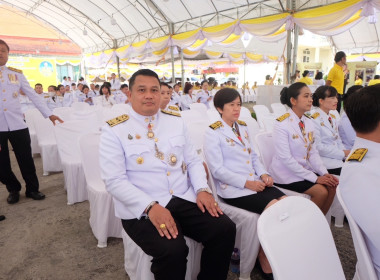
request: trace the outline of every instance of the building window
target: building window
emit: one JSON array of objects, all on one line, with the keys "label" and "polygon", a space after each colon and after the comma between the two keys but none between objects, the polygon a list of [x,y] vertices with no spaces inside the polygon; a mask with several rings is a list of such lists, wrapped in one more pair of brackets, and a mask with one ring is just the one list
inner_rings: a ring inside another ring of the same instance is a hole
[{"label": "building window", "polygon": [[303,62],[306,63],[310,62],[310,51],[309,49],[305,49],[304,51],[303,49]]}]

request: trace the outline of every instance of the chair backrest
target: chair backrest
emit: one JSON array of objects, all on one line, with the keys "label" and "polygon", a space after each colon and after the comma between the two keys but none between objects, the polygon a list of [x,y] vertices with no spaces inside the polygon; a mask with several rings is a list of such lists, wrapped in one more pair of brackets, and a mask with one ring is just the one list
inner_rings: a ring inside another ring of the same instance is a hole
[{"label": "chair backrest", "polygon": [[276,118],[286,113],[287,109],[284,104],[278,103],[272,103],[271,106],[273,113],[275,117]]},{"label": "chair backrest", "polygon": [[257,121],[262,129],[263,127],[264,129],[264,123],[263,125],[262,119],[263,117],[270,116],[271,114],[267,106],[263,105],[254,105],[253,108],[254,112],[256,113]]},{"label": "chair backrest", "polygon": [[220,116],[217,110],[213,109],[209,109],[207,110],[207,114],[210,124],[211,124],[219,120],[220,118]]},{"label": "chair backrest", "polygon": [[344,211],[346,216],[349,223],[351,233],[353,240],[354,245],[357,258],[356,273],[359,277],[356,279],[365,280],[378,280],[376,273],[374,269],[373,263],[366,244],[363,236],[362,232],[353,218],[350,213],[341,195],[340,186],[338,186],[336,194],[339,201]]},{"label": "chair backrest", "polygon": [[273,271],[273,275],[275,279],[341,280],[345,279],[344,273],[341,264],[335,245],[330,228],[323,214],[315,204],[306,198],[291,196],[277,202],[262,213],[258,221],[258,236],[263,249],[268,259]]},{"label": "chair backrest", "polygon": [[195,103],[191,103],[189,106],[191,111],[192,110],[196,110],[200,112],[202,114],[207,114],[207,109],[206,105],[202,103],[197,103],[197,102]]},{"label": "chair backrest", "polygon": [[198,152],[203,149],[203,145],[204,135],[207,128],[208,128],[209,122],[205,121],[200,121],[198,122],[191,122],[187,124],[187,129],[191,139],[191,141],[194,147]]},{"label": "chair backrest", "polygon": [[71,106],[74,110],[75,111],[87,110],[90,105],[86,102],[73,102]]},{"label": "chair backrest", "polygon": [[90,185],[104,184],[101,178],[101,172],[99,160],[99,151],[100,137],[100,133],[90,133],[81,136],[79,140],[80,153],[82,165],[87,183]]},{"label": "chair backrest", "polygon": [[[206,111],[203,113],[197,110],[184,110],[186,111],[181,111],[180,113],[182,117],[182,118],[186,124],[193,122],[198,122],[205,121],[209,122],[208,116]],[[203,103],[202,105],[204,105]]]},{"label": "chair backrest", "polygon": [[32,132],[36,132],[35,125],[35,120],[42,119],[43,119],[43,117],[39,110],[35,108],[31,109],[30,109],[25,112],[25,121],[31,133]]},{"label": "chair backrest", "polygon": [[274,154],[274,150],[272,134],[271,132],[263,132],[256,135],[256,142],[261,158],[261,160],[266,170],[269,170],[270,165]]},{"label": "chair backrest", "polygon": [[120,113],[120,115],[123,114],[128,114],[130,110],[131,106],[128,104],[124,104],[120,103],[122,104],[116,104],[112,106],[112,110],[116,111]]},{"label": "chair backrest", "polygon": [[251,117],[252,119],[252,116],[250,110],[245,107],[242,106],[241,109],[240,114],[240,118],[247,118]]},{"label": "chair backrest", "polygon": [[79,120],[75,121],[66,121],[63,123],[57,124],[54,128],[58,150],[62,162],[71,162],[73,161],[78,162],[82,161],[80,159],[79,140],[82,135],[92,132],[96,132],[97,128],[92,125],[91,121],[85,120]]},{"label": "chair backrest", "polygon": [[63,121],[67,121],[71,119],[71,115],[74,110],[72,107],[58,107],[53,110],[53,114],[59,116]]},{"label": "chair backrest", "polygon": [[270,132],[272,132],[274,127],[275,121],[276,120],[274,116],[275,115],[267,115],[269,116],[265,116],[261,118],[261,120],[263,124],[265,131]]},{"label": "chair backrest", "polygon": [[54,126],[52,122],[48,119],[40,118],[42,119],[35,120],[34,123],[36,131],[36,135],[38,140],[39,145],[56,145],[56,141],[54,131]]}]

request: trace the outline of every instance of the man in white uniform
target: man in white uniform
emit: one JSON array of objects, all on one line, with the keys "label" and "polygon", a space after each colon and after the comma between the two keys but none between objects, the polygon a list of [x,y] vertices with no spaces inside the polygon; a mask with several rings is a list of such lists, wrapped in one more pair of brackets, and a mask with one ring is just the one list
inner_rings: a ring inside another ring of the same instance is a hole
[{"label": "man in white uniform", "polygon": [[116,79],[116,75],[117,74],[113,73],[111,75],[110,85],[111,83],[111,90],[113,93],[119,90],[121,86],[120,80],[117,77]]},{"label": "man in white uniform", "polygon": [[30,86],[23,74],[21,70],[5,67],[8,60],[9,46],[2,40],[0,40],[0,182],[4,184],[9,192],[7,202],[11,204],[19,202],[19,193],[21,189],[21,185],[11,168],[8,146],[8,140],[11,143],[23,177],[26,184],[26,196],[36,200],[44,199],[45,195],[39,191],[39,185],[31,150],[29,131],[25,123],[21,109],[21,107],[18,96],[21,89],[40,111],[45,118],[49,118],[54,124],[56,120],[63,122],[60,118],[54,115],[43,100]]},{"label": "man in white uniform", "polygon": [[206,105],[207,109],[211,108],[210,107],[209,103],[212,99],[211,92],[208,91],[208,83],[205,79],[203,82],[202,80],[201,87],[202,89],[197,93],[196,98],[196,99],[198,103],[202,103]]},{"label": "man in white uniform", "polygon": [[[132,107],[129,115],[123,115],[107,122],[109,124],[102,128],[100,147],[100,157],[101,175],[106,185],[107,190],[113,197],[116,217],[121,218],[124,230],[145,253],[153,257],[151,269],[156,280],[170,280],[185,279],[188,250],[184,239],[185,235],[203,244],[203,249],[198,280],[226,279],[235,237],[235,225],[219,208],[207,186],[206,174],[200,158],[189,141],[189,136],[183,121],[179,114],[159,109],[161,92],[159,79],[156,73],[148,69],[141,69],[131,76],[128,97]],[[190,177],[191,185],[187,184]]]},{"label": "man in white uniform", "polygon": [[380,205],[379,201],[380,195],[380,174],[379,170],[380,158],[380,84],[363,88],[357,92],[353,93],[345,102],[345,110],[357,135],[355,141],[352,151],[342,169],[339,187],[341,191],[342,197],[351,215],[363,233],[366,244],[372,258],[373,264],[379,280],[380,278]]}]

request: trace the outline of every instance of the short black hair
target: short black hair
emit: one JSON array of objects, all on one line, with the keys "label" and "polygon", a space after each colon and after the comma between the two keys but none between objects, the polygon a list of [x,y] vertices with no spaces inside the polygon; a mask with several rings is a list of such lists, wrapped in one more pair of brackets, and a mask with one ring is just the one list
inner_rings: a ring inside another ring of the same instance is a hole
[{"label": "short black hair", "polygon": [[208,83],[208,81],[207,80],[203,80],[201,83],[201,85],[202,87],[204,83]]},{"label": "short black hair", "polygon": [[280,96],[280,100],[282,104],[285,104],[291,108],[292,108],[292,106],[291,101],[290,103],[291,98],[297,99],[299,95],[302,88],[306,87],[308,86],[304,83],[300,82],[295,82],[297,83],[294,83],[288,87],[284,87],[281,91]]},{"label": "short black hair", "polygon": [[355,131],[361,133],[368,133],[372,132],[376,129],[379,124],[380,120],[380,84],[371,86],[365,87],[353,93],[347,98],[345,108],[346,113]]},{"label": "short black hair", "polygon": [[304,70],[303,74],[301,75],[304,77],[308,76],[309,72],[308,70]]},{"label": "short black hair", "polygon": [[85,78],[81,77],[80,76],[79,81],[83,81],[84,79]]},{"label": "short black hair", "polygon": [[42,88],[42,84],[41,83],[37,83],[36,82],[35,87],[37,86],[41,86]]},{"label": "short black hair", "polygon": [[345,111],[346,100],[350,97],[348,96],[352,95],[355,92],[363,88],[363,86],[361,85],[353,85],[355,86],[351,86],[346,92],[343,96],[343,107]]},{"label": "short black hair", "polygon": [[64,85],[60,84],[57,86],[57,90],[59,91],[61,87],[64,87]]},{"label": "short black hair", "polygon": [[101,88],[100,87],[97,83],[95,86],[95,90],[97,88]]},{"label": "short black hair", "polygon": [[323,77],[323,73],[322,72],[318,72],[315,76],[315,80],[321,80]]},{"label": "short black hair", "polygon": [[107,88],[110,95],[111,93],[111,87],[106,83],[105,83],[101,86],[100,91],[100,95],[103,95],[102,89],[105,88]]},{"label": "short black hair", "polygon": [[76,83],[72,83],[71,86],[76,86]]},{"label": "short black hair", "polygon": [[337,94],[337,90],[334,87],[330,86],[321,86],[317,88],[313,95],[313,106],[318,107],[320,106],[319,101],[320,99],[324,100],[325,98],[332,97],[336,97],[338,93]]},{"label": "short black hair", "polygon": [[337,63],[343,59],[345,56],[346,58],[346,54],[342,51],[338,51],[340,52],[337,52],[335,56],[334,61]]},{"label": "short black hair", "polygon": [[219,108],[223,110],[225,104],[229,103],[233,101],[234,101],[238,96],[241,104],[242,102],[242,100],[240,95],[238,91],[232,88],[223,88],[216,93],[213,99],[215,108]]},{"label": "short black hair", "polygon": [[131,77],[129,81],[130,88],[132,89],[133,86],[135,82],[136,77],[140,75],[145,76],[155,77],[160,85],[160,81],[158,76],[157,73],[149,69],[141,69],[137,71],[131,76]]},{"label": "short black hair", "polygon": [[121,89],[126,88],[127,87],[128,89],[128,84],[122,84],[120,88]]},{"label": "short black hair", "polygon": [[53,91],[57,91],[57,87],[55,85],[51,85],[47,87],[49,88],[48,89],[51,87],[55,90]]},{"label": "short black hair", "polygon": [[66,79],[68,77],[64,76],[63,79]]},{"label": "short black hair", "polygon": [[83,93],[84,89],[88,88],[88,89],[90,88],[86,85],[83,85],[82,90]]},{"label": "short black hair", "polygon": [[161,82],[160,84],[161,88],[163,86],[165,86],[169,88],[171,87],[165,82]]},{"label": "short black hair", "polygon": [[5,41],[0,39],[0,45],[5,45],[8,51],[9,54],[10,49],[8,45]]},{"label": "short black hair", "polygon": [[374,79],[380,79],[380,75],[376,75],[375,74]]},{"label": "short black hair", "polygon": [[189,83],[188,82],[185,86],[184,90],[184,94],[188,94],[191,88],[193,88],[193,85]]}]

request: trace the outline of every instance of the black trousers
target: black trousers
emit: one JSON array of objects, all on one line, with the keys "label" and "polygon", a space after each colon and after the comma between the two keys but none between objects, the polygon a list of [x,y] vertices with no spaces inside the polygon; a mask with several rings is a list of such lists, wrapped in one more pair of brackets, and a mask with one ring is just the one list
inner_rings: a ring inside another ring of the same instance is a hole
[{"label": "black trousers", "polygon": [[340,114],[342,103],[343,95],[341,94],[337,94],[338,101],[337,106],[337,110]]},{"label": "black trousers", "polygon": [[153,257],[151,268],[156,280],[178,280],[185,279],[188,248],[185,242],[184,235],[204,244],[201,260],[201,269],[198,275],[198,280],[226,280],[229,267],[229,264],[235,241],[236,227],[234,223],[224,214],[218,218],[212,217],[208,212],[202,213],[195,203],[189,202],[180,198],[173,197],[166,207],[171,213],[176,223],[178,234],[177,238],[169,240],[165,237],[161,237],[149,219],[144,218],[140,219],[122,220],[123,227],[132,240],[147,254]]},{"label": "black trousers", "polygon": [[12,146],[23,178],[26,184],[26,192],[35,192],[39,190],[39,184],[34,163],[32,156],[29,130],[26,128],[21,130],[2,132],[0,132],[0,182],[4,184],[9,192],[21,191],[21,185],[12,171],[11,166],[8,145],[8,139]]}]

